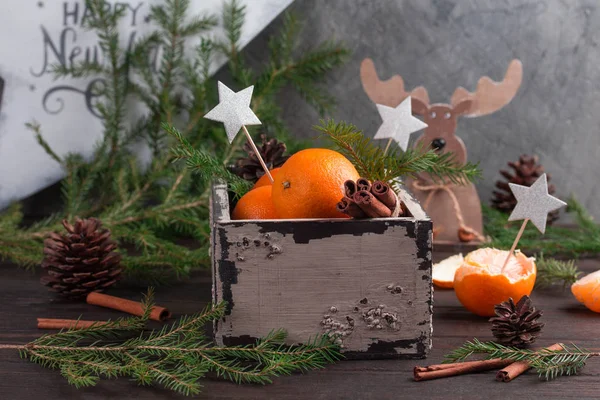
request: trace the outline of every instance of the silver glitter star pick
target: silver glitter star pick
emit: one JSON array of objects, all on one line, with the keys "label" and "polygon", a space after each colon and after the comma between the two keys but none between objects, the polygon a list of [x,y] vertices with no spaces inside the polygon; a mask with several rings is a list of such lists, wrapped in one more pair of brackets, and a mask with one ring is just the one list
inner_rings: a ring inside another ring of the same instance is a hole
[{"label": "silver glitter star pick", "polygon": [[541,233],[545,233],[548,213],[558,209],[566,205],[566,203],[548,194],[547,177],[543,174],[529,187],[524,186],[511,183],[509,185],[512,192],[517,200],[517,204],[510,216],[509,221],[528,219],[536,226]]},{"label": "silver glitter star pick", "polygon": [[219,104],[207,113],[204,118],[224,123],[225,128],[230,144],[237,134],[244,125],[260,125],[261,122],[251,109],[250,105],[253,89],[253,85],[235,93],[220,81],[218,82]]},{"label": "silver glitter star pick", "polygon": [[383,122],[374,137],[375,139],[392,138],[396,141],[403,151],[407,149],[411,133],[425,128],[429,125],[412,116],[411,101],[411,97],[409,96],[398,105],[394,108],[379,104],[376,105]]}]

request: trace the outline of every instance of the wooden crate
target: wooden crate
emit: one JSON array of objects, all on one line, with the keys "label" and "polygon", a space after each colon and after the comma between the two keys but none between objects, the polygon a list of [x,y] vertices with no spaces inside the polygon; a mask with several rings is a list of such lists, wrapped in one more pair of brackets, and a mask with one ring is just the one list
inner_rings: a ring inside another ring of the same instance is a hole
[{"label": "wooden crate", "polygon": [[404,192],[400,194],[412,217],[359,220],[329,219],[234,221],[230,220],[230,202],[225,184],[214,184],[211,203],[213,290],[213,301],[227,301],[226,315],[215,324],[215,337],[218,344],[247,344],[277,328],[287,329],[289,343],[302,342],[319,333],[334,332],[339,334],[343,352],[350,358],[425,358],[431,347],[432,323],[432,283],[431,278],[432,224],[417,202]]}]

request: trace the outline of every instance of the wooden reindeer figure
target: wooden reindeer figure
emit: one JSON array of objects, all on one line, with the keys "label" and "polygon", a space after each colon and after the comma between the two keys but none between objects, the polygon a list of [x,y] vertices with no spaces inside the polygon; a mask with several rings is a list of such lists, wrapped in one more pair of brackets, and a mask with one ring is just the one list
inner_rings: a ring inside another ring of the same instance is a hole
[{"label": "wooden reindeer figure", "polygon": [[[451,97],[450,104],[430,104],[428,92],[422,85],[407,93],[402,76],[396,75],[384,82],[379,79],[373,61],[367,58],[361,64],[361,79],[365,92],[374,103],[396,108],[407,96],[411,96],[412,113],[421,116],[428,126],[417,140],[415,146],[422,144],[429,146],[441,153],[453,152],[456,162],[464,166],[467,160],[467,150],[461,138],[456,135],[457,121],[458,116],[475,117],[490,114],[500,109],[510,102],[517,92],[522,80],[522,63],[515,59],[509,65],[504,78],[501,82],[496,82],[487,77],[480,78],[476,90],[472,93],[461,87],[457,88]],[[418,179],[409,179],[405,182],[434,222],[434,239],[438,242],[460,242],[484,241],[481,207],[481,203],[475,187],[472,183],[457,185],[450,182],[434,182],[428,174],[419,174]]]}]

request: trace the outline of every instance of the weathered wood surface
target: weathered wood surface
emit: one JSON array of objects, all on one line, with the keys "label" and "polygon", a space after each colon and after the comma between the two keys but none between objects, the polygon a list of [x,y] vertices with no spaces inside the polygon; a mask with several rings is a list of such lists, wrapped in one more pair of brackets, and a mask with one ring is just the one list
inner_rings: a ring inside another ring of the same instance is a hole
[{"label": "weathered wood surface", "polygon": [[[427,360],[398,360],[344,361],[320,371],[278,378],[269,386],[238,385],[214,380],[204,382],[204,393],[197,398],[210,399],[399,399],[537,399],[541,398],[564,399],[597,399],[600,386],[600,360],[592,359],[580,376],[560,378],[552,382],[540,382],[533,373],[526,374],[507,384],[494,382],[495,371],[427,382],[416,383],[411,380],[413,367],[418,364],[439,363],[451,349],[474,337],[484,340],[492,339],[486,318],[478,318],[461,307],[452,291],[435,291],[433,349]],[[36,329],[36,317],[76,318],[80,315],[87,319],[103,319],[121,316],[119,312],[83,304],[51,301],[52,297],[38,282],[39,276],[19,269],[13,265],[0,263],[0,343],[26,343],[45,333]],[[0,400],[76,399],[89,400],[134,398],[142,400],[183,398],[164,389],[141,387],[126,379],[99,382],[98,387],[79,390],[69,386],[57,371],[48,370],[20,359],[14,350],[3,350],[0,354]],[[546,345],[558,342],[572,342],[596,349],[600,348],[600,315],[587,310],[575,300],[569,292],[558,290],[534,290],[532,298],[536,306],[546,311],[542,319],[547,324],[538,344]],[[157,289],[156,299],[159,304],[169,307],[176,315],[197,312],[210,301],[211,276],[207,271],[184,283]],[[113,294],[136,299],[146,288],[122,285]],[[577,264],[587,272],[600,269],[600,260],[586,260]],[[446,257],[448,253],[434,253],[434,260]]]},{"label": "weathered wood surface", "polygon": [[230,221],[225,185],[216,185],[213,193],[212,246],[214,279],[213,294],[216,302],[227,301],[228,307],[225,315],[216,326],[216,342],[226,344],[249,343],[277,328],[287,329],[289,343],[305,342],[316,333],[336,333],[346,356],[356,358],[425,357],[431,346],[432,289],[431,284],[431,222],[416,203],[405,197],[410,213],[419,217],[353,220]]}]

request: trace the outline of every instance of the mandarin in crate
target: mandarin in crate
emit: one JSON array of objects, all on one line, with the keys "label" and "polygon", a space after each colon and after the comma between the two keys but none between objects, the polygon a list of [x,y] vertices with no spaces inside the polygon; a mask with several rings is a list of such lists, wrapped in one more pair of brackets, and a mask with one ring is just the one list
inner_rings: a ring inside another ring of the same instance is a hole
[{"label": "mandarin in crate", "polygon": [[533,258],[526,257],[523,253],[517,252],[511,256],[506,268],[502,270],[504,262],[509,253],[505,251],[491,248],[482,248],[467,254],[463,262],[456,272],[454,279],[454,290],[459,300],[466,309],[480,316],[494,316],[494,306],[511,298],[518,299],[525,295],[530,295],[536,281],[536,266]]},{"label": "mandarin in crate", "polygon": [[251,190],[241,197],[232,213],[232,219],[236,220],[245,219],[249,220],[260,219],[278,219],[277,214],[274,208],[271,196],[272,188],[271,186],[263,186],[252,190]]},{"label": "mandarin in crate", "polygon": [[578,301],[585,305],[589,309],[600,314],[600,270],[593,273],[589,274],[575,282],[571,287],[571,291]]},{"label": "mandarin in crate", "polygon": [[[270,186],[271,182],[268,176],[269,175],[264,174],[266,175],[261,176],[258,180],[253,187],[253,189],[263,186]],[[276,168],[269,170],[274,180],[276,176],[281,168]]]},{"label": "mandarin in crate", "polygon": [[303,150],[291,156],[280,169],[274,180],[272,197],[275,208],[280,218],[292,219],[307,218],[348,218],[337,210],[336,205],[344,195],[344,181],[349,180],[355,180],[360,177],[354,165],[340,153],[332,150],[315,148]]}]

